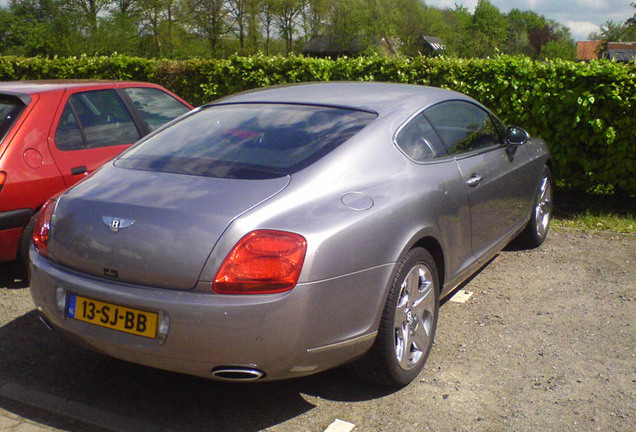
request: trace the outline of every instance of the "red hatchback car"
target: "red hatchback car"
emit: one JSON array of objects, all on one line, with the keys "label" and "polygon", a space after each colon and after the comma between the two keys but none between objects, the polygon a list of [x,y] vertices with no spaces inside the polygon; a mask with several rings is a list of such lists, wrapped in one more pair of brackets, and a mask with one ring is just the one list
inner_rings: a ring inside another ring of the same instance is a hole
[{"label": "red hatchback car", "polygon": [[139,82],[98,81],[36,81],[32,82],[0,82],[0,261],[8,261],[27,256],[32,228],[40,207],[52,195],[72,185],[127,148],[139,139],[192,108],[187,102],[158,85]]}]

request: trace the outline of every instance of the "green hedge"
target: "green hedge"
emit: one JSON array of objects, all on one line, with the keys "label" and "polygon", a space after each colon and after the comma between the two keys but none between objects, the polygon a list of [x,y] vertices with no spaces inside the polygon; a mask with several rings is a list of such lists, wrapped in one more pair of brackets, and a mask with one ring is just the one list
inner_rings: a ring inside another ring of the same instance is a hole
[{"label": "green hedge", "polygon": [[365,57],[333,60],[296,57],[232,57],[228,59],[175,61],[112,56],[114,57],[34,58],[0,57],[0,80],[91,78],[137,80],[156,82],[170,89],[196,105],[236,92],[258,87],[295,82],[348,80],[361,81],[385,81],[420,84],[448,88],[468,94],[493,109],[506,123],[519,125],[548,142],[558,166],[557,180],[564,186],[582,190],[613,191],[635,195],[636,189],[636,66],[602,61],[578,63],[564,61],[534,62],[527,58],[503,56],[488,60],[437,58],[391,59],[380,57]]}]

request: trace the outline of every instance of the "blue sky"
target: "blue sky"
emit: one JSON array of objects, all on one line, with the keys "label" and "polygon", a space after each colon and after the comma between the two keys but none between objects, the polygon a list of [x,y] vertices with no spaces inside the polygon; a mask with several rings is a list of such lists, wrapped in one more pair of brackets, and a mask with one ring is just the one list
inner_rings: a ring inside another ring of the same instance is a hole
[{"label": "blue sky", "polygon": [[[600,25],[609,20],[624,22],[636,12],[629,4],[636,0],[489,0],[503,12],[506,13],[514,8],[522,10],[531,10],[549,19],[553,19],[570,28],[574,40],[586,40],[589,33],[599,31]],[[447,8],[453,8],[455,4],[461,4],[473,10],[479,0],[425,0],[426,5]]]}]

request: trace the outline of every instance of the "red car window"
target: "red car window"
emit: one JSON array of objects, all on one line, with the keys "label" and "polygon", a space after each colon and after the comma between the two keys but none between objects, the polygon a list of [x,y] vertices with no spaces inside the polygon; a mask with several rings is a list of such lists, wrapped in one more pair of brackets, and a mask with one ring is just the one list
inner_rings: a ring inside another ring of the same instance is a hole
[{"label": "red car window", "polygon": [[0,95],[0,143],[22,111],[26,105],[17,97],[9,95]]},{"label": "red car window", "polygon": [[79,125],[71,108],[70,104],[67,104],[64,109],[55,136],[55,140],[57,147],[61,150],[72,150],[86,148],[85,143]]},{"label": "red car window", "polygon": [[119,97],[114,90],[98,90],[74,94],[70,97],[64,110],[55,137],[56,146],[61,150],[73,150],[81,148],[92,148],[128,144],[137,141],[141,136],[134,123],[132,118]]},{"label": "red car window", "polygon": [[151,131],[156,130],[164,124],[189,111],[190,109],[179,101],[171,96],[160,90],[155,88],[131,87],[124,90]]}]

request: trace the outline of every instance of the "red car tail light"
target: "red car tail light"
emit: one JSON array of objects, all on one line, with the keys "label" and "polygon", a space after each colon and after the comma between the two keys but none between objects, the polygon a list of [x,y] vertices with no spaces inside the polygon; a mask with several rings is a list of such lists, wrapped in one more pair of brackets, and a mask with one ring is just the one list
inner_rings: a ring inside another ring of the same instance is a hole
[{"label": "red car tail light", "polygon": [[282,292],[290,290],[296,285],[302,269],[306,251],[306,239],[300,235],[288,232],[269,230],[258,230],[248,234],[241,239],[227,256],[216,275],[213,285],[214,292],[225,294],[265,294]]},{"label": "red car tail light", "polygon": [[32,239],[36,250],[42,255],[48,257],[48,243],[51,231],[51,226],[50,226],[53,213],[57,199],[49,199],[42,207],[35,224]]}]

